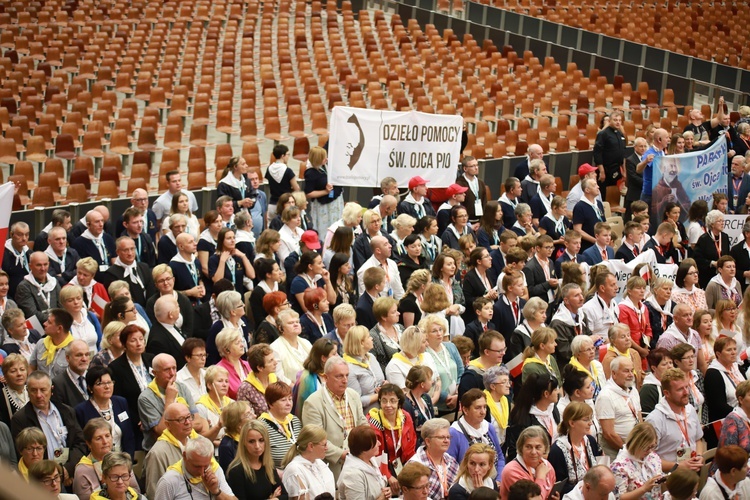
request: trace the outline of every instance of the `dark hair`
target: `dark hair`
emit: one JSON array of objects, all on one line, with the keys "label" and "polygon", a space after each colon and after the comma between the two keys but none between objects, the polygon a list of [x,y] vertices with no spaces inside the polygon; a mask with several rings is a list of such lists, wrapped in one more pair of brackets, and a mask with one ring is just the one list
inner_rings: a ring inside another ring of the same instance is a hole
[{"label": "dark hair", "polygon": [[119,334],[120,342],[124,348],[130,336],[134,334],[139,332],[143,335],[145,340],[145,330],[139,326],[131,324],[126,326]]},{"label": "dark hair", "polygon": [[481,487],[474,489],[467,499],[472,500],[497,500],[499,497],[498,492],[491,488],[485,486],[481,486]]},{"label": "dark hair", "polygon": [[272,153],[273,157],[278,160],[289,152],[289,148],[285,145],[281,144],[279,144],[273,147]]},{"label": "dark hair", "polygon": [[687,275],[691,267],[695,267],[696,271],[698,271],[698,267],[694,259],[690,258],[685,258],[680,264],[677,271],[675,278],[675,285],[681,288],[684,287],[684,282]]},{"label": "dark hair", "polygon": [[265,398],[266,402],[269,407],[273,404],[279,400],[292,394],[292,389],[289,385],[284,382],[276,382],[268,385],[265,392]]},{"label": "dark hair", "polygon": [[294,269],[297,274],[306,274],[308,271],[308,267],[311,266],[319,255],[317,252],[308,250],[302,253]]},{"label": "dark hair", "polygon": [[562,386],[565,393],[569,396],[573,394],[577,390],[583,389],[585,381],[590,376],[585,372],[581,371],[569,363],[563,369],[562,378],[563,376],[563,384]]},{"label": "dark hair", "polygon": [[497,212],[502,210],[500,204],[495,200],[490,200],[484,205],[483,214],[479,221],[481,229],[484,229],[488,236],[492,237],[494,231],[498,231],[503,225],[502,217],[499,221],[496,220]]},{"label": "dark hair", "polygon": [[462,210],[466,211],[468,214],[468,212],[465,206],[459,204],[454,206],[453,206],[450,211],[450,220],[451,222],[455,222],[457,216],[459,211]]},{"label": "dark hair", "polygon": [[351,251],[354,240],[354,233],[352,228],[347,226],[341,226],[336,229],[329,244],[330,251],[337,252],[350,253]]},{"label": "dark hair", "polygon": [[200,338],[195,337],[191,337],[185,340],[181,348],[181,352],[184,358],[192,357],[193,350],[201,348],[206,349],[206,344],[204,340]]},{"label": "dark hair", "polygon": [[708,212],[708,203],[704,200],[697,200],[691,204],[688,213],[688,217],[689,221],[696,221],[701,223],[705,223],[705,218]]},{"label": "dark hair", "polygon": [[87,389],[89,394],[93,394],[93,388],[98,381],[105,375],[109,375],[112,380],[114,381],[111,370],[107,367],[99,365],[91,365],[87,371],[85,377]]},{"label": "dark hair", "polygon": [[55,325],[62,326],[64,332],[69,332],[72,326],[73,322],[73,318],[71,314],[65,310],[60,308],[54,308],[49,311],[49,317],[54,318]]},{"label": "dark hair", "polygon": [[531,407],[539,401],[543,396],[545,392],[552,391],[558,387],[558,380],[546,372],[541,373],[530,373],[523,384],[514,401],[515,404],[509,415],[510,422],[515,423],[528,414]]},{"label": "dark hair", "polygon": [[541,495],[541,487],[531,480],[523,479],[513,484],[509,489],[507,500],[529,500],[529,498],[539,496]]},{"label": "dark hair", "polygon": [[369,425],[365,424],[354,427],[348,435],[348,440],[349,450],[353,456],[358,457],[365,452],[370,450],[378,443],[376,431]]},{"label": "dark hair", "polygon": [[265,357],[273,353],[273,351],[268,344],[262,343],[251,345],[247,355],[247,360],[253,373],[257,373],[259,369],[265,367]]},{"label": "dark hair", "polygon": [[219,218],[219,214],[218,211],[214,210],[209,210],[204,214],[203,218],[205,225],[205,226],[209,226]]},{"label": "dark hair", "polygon": [[124,316],[127,303],[132,301],[132,298],[122,295],[113,299],[105,305],[103,319],[102,323],[104,327],[111,322],[121,320]]},{"label": "dark hair", "polygon": [[669,212],[676,207],[681,208],[681,207],[682,206],[675,202],[669,202],[664,205],[663,219],[661,220],[665,221],[667,220]]},{"label": "dark hair", "polygon": [[[436,279],[440,279],[445,260],[449,258],[454,260],[454,262],[457,266],[455,259],[452,255],[445,253],[440,253],[436,258],[433,264],[432,269],[432,276]],[[458,272],[458,267],[455,271]]]},{"label": "dark hair", "polygon": [[402,408],[405,400],[405,395],[402,389],[396,385],[391,383],[384,383],[381,387],[378,393],[378,404],[383,396],[389,394],[395,395],[398,399],[398,409]]},{"label": "dark hair", "polygon": [[235,233],[234,229],[229,228],[225,227],[222,227],[219,232],[217,237],[216,254],[219,255],[224,249],[224,241],[227,233],[230,232]]},{"label": "dark hair", "polygon": [[671,359],[670,352],[666,349],[662,347],[650,351],[646,358],[649,368],[657,367],[664,359]]},{"label": "dark hair", "polygon": [[486,399],[485,393],[480,389],[476,388],[472,388],[463,394],[460,400],[461,405],[463,412],[467,408],[471,406],[476,401],[483,398]]},{"label": "dark hair", "polygon": [[477,263],[481,260],[483,252],[487,252],[486,248],[482,246],[478,246],[471,251],[469,258],[469,267],[473,269],[476,267]]},{"label": "dark hair", "polygon": [[411,245],[418,241],[420,241],[420,237],[419,233],[412,232],[412,233],[405,237],[403,241],[404,248]]},{"label": "dark hair", "polygon": [[256,259],[254,266],[256,271],[256,275],[259,280],[265,280],[268,274],[271,274],[273,271],[273,266],[278,263],[273,259],[263,258]]},{"label": "dark hair", "polygon": [[311,374],[316,374],[323,373],[325,364],[322,360],[323,355],[329,357],[331,353],[337,349],[337,344],[332,340],[325,338],[319,338],[313,343],[307,358],[303,364],[303,368]]},{"label": "dark hair", "polygon": [[[350,262],[350,255],[339,252],[334,254],[330,261],[329,266],[330,280],[335,290],[336,289],[339,277],[339,274],[342,266]],[[351,294],[354,290],[352,286],[350,277],[346,275],[345,282],[346,280],[345,287]]]},{"label": "dark hair", "polygon": [[415,225],[413,229],[413,234],[421,235],[423,233],[431,226],[432,222],[437,219],[433,216],[426,215],[418,220]]}]

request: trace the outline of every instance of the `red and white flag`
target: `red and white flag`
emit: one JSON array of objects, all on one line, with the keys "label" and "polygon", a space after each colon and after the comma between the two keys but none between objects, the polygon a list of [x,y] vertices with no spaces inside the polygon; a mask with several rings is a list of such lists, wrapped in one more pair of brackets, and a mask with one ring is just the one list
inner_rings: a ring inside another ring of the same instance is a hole
[{"label": "red and white flag", "polygon": [[516,378],[522,374],[524,357],[523,358],[523,353],[521,353],[505,364],[510,373],[511,377]]},{"label": "red and white flag", "polygon": [[44,332],[44,328],[39,320],[36,315],[27,318],[25,323],[27,328],[30,330],[35,330],[42,335]]},{"label": "red and white flag", "polygon": [[650,277],[649,269],[648,265],[642,267],[639,271],[640,277],[641,277],[646,281],[648,282]]},{"label": "red and white flag", "polygon": [[[0,241],[5,242],[8,238],[10,217],[11,215],[14,195],[15,185],[9,182],[4,184],[0,185]],[[2,259],[5,249],[4,245],[0,245],[0,262]]]}]

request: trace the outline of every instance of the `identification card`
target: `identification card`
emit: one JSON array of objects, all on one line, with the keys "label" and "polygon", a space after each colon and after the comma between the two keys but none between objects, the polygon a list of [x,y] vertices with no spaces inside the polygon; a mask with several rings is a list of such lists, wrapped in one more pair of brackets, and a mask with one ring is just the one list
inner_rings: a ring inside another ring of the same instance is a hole
[{"label": "identification card", "polygon": [[399,475],[402,469],[403,469],[403,465],[400,458],[396,458],[392,463],[393,467],[393,469],[396,475]]},{"label": "identification card", "polygon": [[120,422],[122,422],[128,420],[129,416],[128,416],[127,412],[124,411],[117,415],[117,416]]},{"label": "identification card", "polygon": [[65,447],[66,448],[60,448],[55,450],[53,459],[57,464],[64,465],[68,462],[69,458],[69,448]]},{"label": "identification card", "polygon": [[682,445],[678,448],[676,452],[676,462],[680,463],[690,459],[691,457],[691,447]]},{"label": "identification card", "polygon": [[475,200],[475,217],[481,217],[483,214],[483,209],[482,204],[480,199],[476,199],[478,200]]}]

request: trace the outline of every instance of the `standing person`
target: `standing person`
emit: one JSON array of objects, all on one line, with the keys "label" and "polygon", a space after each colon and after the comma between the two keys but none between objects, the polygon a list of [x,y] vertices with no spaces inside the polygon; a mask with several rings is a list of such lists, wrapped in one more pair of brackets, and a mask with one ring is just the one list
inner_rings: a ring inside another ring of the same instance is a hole
[{"label": "standing person", "polygon": [[523,270],[528,288],[530,298],[537,297],[542,299],[550,303],[554,301],[554,294],[558,286],[558,277],[554,266],[554,262],[551,258],[554,251],[554,243],[551,237],[547,235],[542,235],[536,239],[536,251],[534,257],[527,262]]},{"label": "standing person", "polygon": [[[572,214],[575,205],[580,201],[583,196],[583,187],[582,183],[584,179],[592,179],[596,182],[598,169],[588,163],[584,163],[578,167],[577,171],[580,181],[574,185],[570,186],[570,190],[566,199],[566,206],[568,213]],[[597,196],[598,201],[602,201],[601,195]]]},{"label": "standing person", "polygon": [[426,215],[437,216],[431,202],[427,196],[427,189],[426,185],[429,181],[419,176],[415,176],[410,179],[408,184],[409,192],[402,202],[398,206],[398,211],[399,215],[405,213],[412,216],[417,220]]},{"label": "standing person", "polygon": [[281,195],[293,191],[300,191],[296,176],[292,170],[288,167],[288,162],[290,155],[288,147],[282,144],[278,144],[273,148],[272,155],[275,161],[268,168],[265,177],[268,182],[270,193],[268,212],[268,217],[270,221],[276,214],[276,205]]},{"label": "standing person", "polygon": [[723,255],[717,260],[716,265],[717,273],[709,282],[705,289],[706,301],[709,309],[715,309],[717,304],[721,300],[731,300],[738,308],[742,300],[742,291],[740,283],[736,278],[737,266],[734,258],[730,255]]},{"label": "standing person", "polygon": [[635,388],[635,378],[632,361],[628,358],[619,356],[611,362],[611,377],[605,384],[595,404],[596,416],[602,428],[600,443],[605,454],[612,459],[616,457],[618,452],[623,446],[628,435],[635,425],[642,421],[639,393]]},{"label": "standing person", "polygon": [[373,338],[364,326],[354,326],[349,329],[344,340],[343,353],[343,359],[348,363],[350,368],[348,382],[348,386],[360,393],[363,406],[363,411],[367,413],[376,407],[381,394],[381,389],[385,380],[381,367],[371,350],[373,346]]},{"label": "standing person", "polygon": [[645,139],[641,137],[637,137],[634,142],[634,147],[633,154],[629,156],[625,159],[625,165],[627,192],[625,198],[625,202],[626,210],[624,218],[625,222],[629,222],[632,216],[631,203],[639,200],[643,187],[643,178],[642,173],[638,173],[638,166],[645,167],[646,161],[644,154],[648,148],[648,144]]},{"label": "standing person", "polygon": [[549,174],[545,174],[540,177],[539,192],[531,198],[529,202],[532,212],[532,222],[534,226],[539,226],[541,220],[548,214],[552,213],[552,208],[551,204],[555,196],[557,186],[554,176]]},{"label": "standing person", "polygon": [[166,182],[168,186],[168,190],[156,199],[152,205],[152,209],[157,221],[162,221],[169,212],[171,207],[173,197],[177,194],[181,192],[185,193],[188,197],[190,202],[190,209],[192,213],[199,212],[199,207],[195,195],[186,189],[183,189],[182,184],[181,175],[178,170],[171,170],[165,173]]},{"label": "standing person", "polygon": [[559,366],[564,366],[569,362],[572,355],[571,350],[571,343],[575,337],[582,334],[587,335],[592,335],[591,331],[589,327],[589,322],[584,313],[582,307],[584,303],[583,293],[580,286],[574,283],[568,283],[561,289],[562,302],[552,318],[549,325],[557,334],[558,340],[557,348],[554,354]]},{"label": "standing person", "polygon": [[448,500],[464,500],[472,498],[471,493],[482,488],[487,488],[497,494],[498,486],[495,480],[493,465],[495,461],[496,453],[494,449],[489,445],[481,443],[474,443],[469,447],[464,456],[457,473],[456,481],[449,491]]},{"label": "standing person", "polygon": [[49,274],[57,279],[62,288],[71,281],[76,274],[76,263],[80,260],[77,251],[67,246],[67,233],[62,227],[57,226],[50,229],[47,240],[48,244],[44,252],[49,258]]},{"label": "standing person", "polygon": [[8,274],[10,287],[9,294],[11,297],[15,297],[17,287],[23,281],[24,277],[30,272],[29,265],[29,258],[31,251],[27,244],[29,240],[29,226],[24,222],[17,222],[10,226],[10,239],[6,240],[2,263],[2,270]]},{"label": "standing person", "polygon": [[708,479],[700,495],[700,500],[710,500],[722,498],[750,498],[750,479],[747,479],[748,464],[748,452],[737,446],[731,445],[717,449],[714,461],[718,469],[714,475]]},{"label": "standing person", "polygon": [[245,292],[251,287],[251,282],[255,277],[255,271],[247,256],[236,248],[235,231],[228,228],[223,228],[218,232],[216,251],[208,260],[208,277],[215,283],[222,279],[226,278],[231,281],[236,291],[244,296]]},{"label": "standing person", "polygon": [[[645,164],[642,161],[636,168],[636,172],[642,174],[643,178],[643,185],[640,199],[648,204],[651,210],[652,204],[652,191],[653,187],[652,183],[653,175],[653,160],[657,157],[665,156],[665,151],[669,142],[669,132],[662,128],[657,128],[654,131],[653,143],[643,154],[647,160]],[[657,222],[657,213],[651,213],[651,221],[654,226]]]},{"label": "standing person", "polygon": [[592,298],[587,301],[581,308],[587,319],[593,335],[597,336],[602,339],[606,339],[609,328],[619,321],[619,309],[615,300],[618,290],[618,283],[616,277],[609,271],[597,273],[592,288],[595,292]]},{"label": "standing person", "polygon": [[597,135],[593,150],[593,156],[594,162],[598,170],[598,180],[601,186],[609,186],[616,185],[621,178],[624,164],[627,141],[621,130],[623,119],[623,113],[620,111],[614,111],[610,116],[609,125],[600,131]]},{"label": "standing person", "polygon": [[235,213],[248,209],[254,205],[255,201],[250,198],[249,193],[249,183],[247,176],[249,168],[245,159],[241,156],[237,156],[230,159],[222,174],[221,179],[217,186],[217,196],[228,196],[232,198]]},{"label": "standing person", "polygon": [[573,209],[573,228],[581,234],[582,238],[582,245],[581,250],[584,251],[596,243],[595,232],[595,226],[601,222],[606,222],[605,214],[603,204],[599,197],[600,195],[600,189],[598,184],[594,179],[584,178],[581,182],[581,187],[583,191],[583,195],[580,200]]},{"label": "standing person", "polygon": [[714,342],[714,350],[716,357],[709,366],[705,374],[705,392],[710,422],[723,419],[738,405],[736,393],[736,387],[746,379],[740,371],[737,362],[737,342],[731,337],[721,336]]},{"label": "standing person", "polygon": [[438,238],[441,238],[450,221],[450,213],[453,207],[459,205],[464,205],[466,198],[466,193],[469,188],[455,183],[446,188],[445,193],[448,199],[437,209],[437,214],[435,218],[437,223],[437,230],[436,234]]},{"label": "standing person", "polygon": [[479,169],[478,160],[472,156],[465,156],[462,160],[463,174],[456,179],[456,184],[469,189],[466,192],[464,204],[467,210],[469,217],[469,222],[476,231],[479,227],[479,221],[484,213],[483,207],[488,203],[488,191],[484,182],[478,178]]},{"label": "standing person", "polygon": [[653,335],[651,327],[649,314],[644,302],[646,290],[646,283],[644,279],[639,276],[632,276],[626,283],[625,299],[619,304],[619,321],[630,327],[630,334],[633,341],[632,348],[636,350],[643,360],[645,359],[649,352]]},{"label": "standing person", "polygon": [[267,410],[258,416],[258,420],[266,426],[269,436],[268,444],[271,448],[271,456],[276,467],[280,467],[288,450],[293,446],[302,428],[301,420],[292,413],[292,387],[282,382],[276,382],[266,387],[265,398],[267,405]]},{"label": "standing person", "polygon": [[307,161],[307,167],[304,174],[305,182],[305,193],[310,203],[310,214],[314,228],[328,228],[337,220],[343,211],[344,205],[342,194],[343,188],[334,186],[328,182],[327,165],[327,154],[325,149],[316,146],[310,149]]},{"label": "standing person", "polygon": [[423,445],[423,436],[421,432],[423,425],[429,420],[435,417],[436,415],[429,393],[432,388],[433,371],[429,366],[413,366],[407,375],[405,384],[406,388],[404,406],[404,411],[408,413],[413,421],[417,437],[417,446]]},{"label": "standing person", "polygon": [[266,215],[268,208],[268,201],[265,192],[260,189],[260,174],[258,170],[252,168],[247,175],[248,182],[250,183],[246,196],[253,202],[249,208],[249,212],[252,218],[252,231],[256,240],[266,228]]},{"label": "standing person", "polygon": [[503,214],[503,224],[506,228],[510,228],[516,223],[515,209],[521,200],[520,198],[522,190],[520,179],[516,177],[510,177],[505,180],[504,187],[504,192],[498,200],[500,204]]},{"label": "standing person", "polygon": [[354,428],[347,438],[349,452],[345,461],[345,466],[337,484],[338,488],[337,495],[340,500],[385,500],[391,498],[391,489],[386,477],[377,466],[373,465],[373,460],[380,455],[380,444],[378,440],[376,431],[368,425],[362,425]]},{"label": "standing person", "polygon": [[593,419],[593,410],[588,404],[581,402],[571,402],[565,409],[562,415],[557,438],[550,449],[549,460],[555,470],[556,479],[562,480],[566,478],[568,482],[562,492],[567,493],[573,490],[581,481],[585,481],[585,475],[597,462],[597,457],[602,455],[595,436],[590,435],[590,430]]}]

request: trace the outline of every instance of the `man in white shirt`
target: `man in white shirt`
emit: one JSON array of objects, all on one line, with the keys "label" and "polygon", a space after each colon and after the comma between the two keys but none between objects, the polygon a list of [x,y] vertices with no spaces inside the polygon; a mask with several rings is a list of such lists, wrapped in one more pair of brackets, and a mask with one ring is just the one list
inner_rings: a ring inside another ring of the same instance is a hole
[{"label": "man in white shirt", "polygon": [[589,323],[588,323],[593,335],[605,339],[607,338],[609,327],[618,322],[618,308],[615,299],[618,289],[618,285],[616,277],[610,271],[600,271],[596,276],[594,283],[596,292],[592,298],[583,305],[582,309]]},{"label": "man in white shirt", "polygon": [[184,192],[188,197],[190,205],[190,209],[191,213],[196,213],[199,209],[197,201],[193,193],[187,190],[182,188],[181,179],[181,173],[177,170],[171,170],[165,174],[168,186],[168,191],[164,193],[155,200],[152,206],[152,209],[158,221],[161,222],[165,215],[170,213],[172,199],[174,195],[180,192]]},{"label": "man in white shirt", "polygon": [[657,444],[656,453],[661,457],[663,470],[673,470],[680,466],[689,468],[695,472],[699,472],[703,464],[702,454],[706,449],[702,427],[696,410],[689,402],[690,384],[682,370],[677,368],[670,368],[662,375],[661,383],[664,396],[645,420],[652,424],[657,434]]},{"label": "man in white shirt", "polygon": [[671,351],[671,349],[682,343],[687,343],[691,345],[696,352],[697,364],[698,369],[704,374],[706,370],[706,360],[703,351],[703,344],[698,333],[692,328],[693,322],[694,312],[691,306],[683,303],[678,303],[673,310],[673,322],[664,332],[660,337],[656,346],[658,348],[664,348]]},{"label": "man in white shirt", "polygon": [[629,357],[618,356],[611,363],[611,377],[605,384],[595,404],[596,416],[600,424],[602,431],[600,442],[603,452],[613,460],[616,458],[617,454],[623,447],[629,433],[636,424],[642,421],[639,392],[635,389],[635,377],[633,364]]},{"label": "man in white shirt", "polygon": [[381,292],[381,296],[392,296],[395,300],[400,300],[404,292],[396,262],[390,259],[392,247],[387,238],[383,236],[374,236],[370,242],[372,251],[372,255],[357,271],[357,277],[359,294],[362,295],[365,291],[363,276],[366,269],[373,267],[382,267],[386,274],[386,288]]},{"label": "man in white shirt", "polygon": [[[582,183],[583,179],[590,178],[596,180],[597,176],[597,168],[587,163],[583,163],[578,169],[578,174],[580,181],[574,186],[570,190],[567,197],[567,211],[572,214],[573,209],[583,196]],[[601,201],[601,195],[599,195],[597,200]]]},{"label": "man in white shirt", "polygon": [[577,484],[575,488],[563,497],[563,500],[615,500],[613,492],[616,485],[615,477],[609,468],[603,465],[598,465],[588,470],[581,481]]}]

